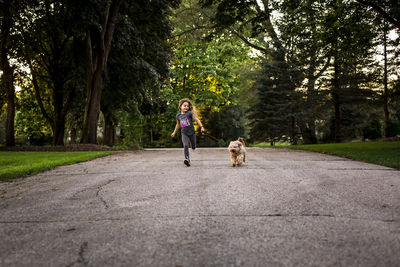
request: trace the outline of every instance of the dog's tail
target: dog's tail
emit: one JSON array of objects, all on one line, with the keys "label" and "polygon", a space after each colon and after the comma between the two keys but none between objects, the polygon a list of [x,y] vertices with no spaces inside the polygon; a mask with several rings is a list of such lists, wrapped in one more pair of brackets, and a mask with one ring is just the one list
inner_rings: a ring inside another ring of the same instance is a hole
[{"label": "dog's tail", "polygon": [[244,139],[241,137],[239,137],[238,140],[240,142],[244,145],[245,145]]}]

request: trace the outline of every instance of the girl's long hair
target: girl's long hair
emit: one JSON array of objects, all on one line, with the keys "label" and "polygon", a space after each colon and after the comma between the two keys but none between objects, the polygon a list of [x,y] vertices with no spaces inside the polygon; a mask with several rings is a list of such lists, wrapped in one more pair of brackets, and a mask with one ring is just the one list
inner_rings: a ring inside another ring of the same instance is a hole
[{"label": "girl's long hair", "polygon": [[193,112],[194,113],[196,113],[196,109],[194,105],[192,103],[188,98],[184,98],[180,100],[178,106],[179,110],[181,110],[181,105],[182,107],[183,103],[187,102],[189,105],[189,110]]}]

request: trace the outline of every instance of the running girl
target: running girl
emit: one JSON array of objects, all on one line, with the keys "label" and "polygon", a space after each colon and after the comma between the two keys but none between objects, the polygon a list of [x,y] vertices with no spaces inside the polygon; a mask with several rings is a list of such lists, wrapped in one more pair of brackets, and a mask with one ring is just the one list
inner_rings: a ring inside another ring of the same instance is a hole
[{"label": "running girl", "polygon": [[176,126],[171,136],[174,137],[180,126],[181,128],[182,141],[184,146],[184,153],[185,157],[184,164],[189,167],[190,166],[189,147],[189,140],[193,151],[196,147],[196,137],[195,130],[193,124],[193,120],[195,120],[201,128],[201,132],[204,134],[205,130],[201,122],[197,116],[195,112],[195,108],[191,102],[188,98],[184,98],[179,101],[178,107],[180,111],[176,116],[177,122]]}]

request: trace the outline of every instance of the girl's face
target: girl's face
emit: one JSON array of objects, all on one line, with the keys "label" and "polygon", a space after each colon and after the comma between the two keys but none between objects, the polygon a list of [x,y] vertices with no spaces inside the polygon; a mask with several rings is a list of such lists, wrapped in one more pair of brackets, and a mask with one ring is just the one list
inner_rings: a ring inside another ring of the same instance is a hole
[{"label": "girl's face", "polygon": [[186,112],[189,110],[189,103],[188,102],[184,102],[181,106],[181,111]]}]

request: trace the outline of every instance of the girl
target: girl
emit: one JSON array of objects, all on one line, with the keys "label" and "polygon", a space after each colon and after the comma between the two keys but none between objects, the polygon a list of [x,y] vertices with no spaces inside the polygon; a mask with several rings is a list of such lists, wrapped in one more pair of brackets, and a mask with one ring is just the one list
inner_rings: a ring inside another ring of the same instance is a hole
[{"label": "girl", "polygon": [[189,149],[189,140],[193,151],[196,147],[196,139],[195,130],[193,124],[193,118],[201,128],[201,132],[204,134],[205,130],[201,122],[198,118],[195,112],[195,108],[192,104],[188,98],[184,98],[179,101],[178,107],[180,111],[176,116],[177,122],[176,126],[171,136],[174,137],[179,127],[181,126],[181,130],[182,140],[184,147],[184,153],[185,157],[184,164],[189,167],[190,166]]}]

